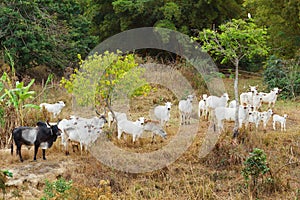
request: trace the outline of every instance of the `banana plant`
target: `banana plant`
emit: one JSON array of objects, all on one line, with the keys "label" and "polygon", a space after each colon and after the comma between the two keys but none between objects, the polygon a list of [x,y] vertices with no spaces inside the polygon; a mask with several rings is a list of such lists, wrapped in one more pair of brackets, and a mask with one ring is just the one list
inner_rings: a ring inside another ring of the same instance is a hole
[{"label": "banana plant", "polygon": [[[0,101],[4,102],[6,105],[11,106],[11,105],[15,108],[17,113],[19,114],[22,125],[23,125],[23,109],[26,108],[32,108],[39,109],[39,106],[34,104],[25,104],[26,100],[34,97],[35,91],[30,91],[30,88],[33,84],[35,80],[36,79],[32,79],[28,85],[24,87],[24,82],[22,82],[16,81],[15,86],[15,88],[9,89],[4,86],[3,82],[1,82],[0,86],[0,90],[1,92],[4,88],[4,94],[0,97]],[[7,83],[11,82],[10,81],[9,77],[4,73],[1,78],[1,81],[3,81]]]}]

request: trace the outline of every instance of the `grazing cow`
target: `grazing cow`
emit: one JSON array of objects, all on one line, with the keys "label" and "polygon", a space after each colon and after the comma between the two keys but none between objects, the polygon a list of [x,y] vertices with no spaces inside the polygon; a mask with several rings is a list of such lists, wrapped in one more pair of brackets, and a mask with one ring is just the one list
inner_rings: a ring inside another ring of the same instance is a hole
[{"label": "grazing cow", "polygon": [[160,125],[159,122],[148,120],[146,120],[145,123],[144,127],[144,131],[149,131],[153,133],[152,136],[152,143],[154,140],[155,135],[158,135],[163,138],[166,139],[167,135],[167,134]]},{"label": "grazing cow", "polygon": [[[24,144],[28,146],[30,146],[34,145],[34,161],[36,161],[36,157],[38,150],[39,147],[41,147],[43,152],[43,159],[46,160],[45,153],[45,149],[50,148],[56,140],[57,138],[61,133],[61,132],[57,125],[53,125],[47,124],[51,127],[48,128],[46,124],[42,122],[38,122],[37,125],[39,127],[23,127],[23,126],[15,128],[12,133],[12,136],[14,141],[17,148],[16,153],[19,154],[20,160],[23,163],[23,159],[21,153],[21,146]],[[11,145],[11,154],[13,154],[13,142]]]}]

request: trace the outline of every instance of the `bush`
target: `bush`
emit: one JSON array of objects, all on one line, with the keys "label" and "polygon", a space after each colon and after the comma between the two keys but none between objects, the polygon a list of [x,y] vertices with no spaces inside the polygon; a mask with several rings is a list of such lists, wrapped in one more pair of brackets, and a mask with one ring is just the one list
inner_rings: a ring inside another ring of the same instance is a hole
[{"label": "bush", "polygon": [[282,91],[280,95],[283,99],[291,98],[295,98],[300,95],[300,57],[294,58],[296,59],[287,60],[283,60],[279,59],[274,56],[271,56],[268,60],[265,67],[264,76],[264,82],[267,83],[269,89],[273,89],[274,87],[278,87],[283,90]]},{"label": "bush", "polygon": [[52,183],[47,180],[46,179],[44,191],[45,195],[40,199],[42,200],[46,200],[51,199],[55,197],[59,197],[62,199],[67,199],[68,194],[67,193],[68,190],[71,189],[72,185],[72,181],[68,181],[68,183],[66,180],[62,178],[61,178],[56,181],[52,182]]}]

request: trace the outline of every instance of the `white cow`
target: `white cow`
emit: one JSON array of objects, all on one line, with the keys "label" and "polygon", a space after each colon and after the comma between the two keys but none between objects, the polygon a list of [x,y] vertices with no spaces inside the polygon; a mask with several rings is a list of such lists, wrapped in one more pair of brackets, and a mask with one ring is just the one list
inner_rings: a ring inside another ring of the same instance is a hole
[{"label": "white cow", "polygon": [[160,124],[163,128],[169,120],[170,118],[170,112],[172,104],[171,102],[166,102],[164,106],[159,105],[154,108],[154,114],[157,119],[160,120]]},{"label": "white cow", "polygon": [[207,99],[206,103],[208,111],[208,115],[215,116],[211,113],[218,107],[226,107],[227,105],[228,99],[229,101],[228,93],[224,93],[221,97],[213,96],[209,96]]},{"label": "white cow", "polygon": [[262,95],[262,103],[268,104],[268,108],[270,108],[272,104],[272,108],[275,106],[275,103],[277,99],[278,94],[282,90],[277,87],[274,88],[268,93],[261,93]]},{"label": "white cow", "polygon": [[126,120],[128,119],[124,119],[118,120],[117,118],[118,122],[117,124],[118,126],[118,139],[120,139],[123,132],[128,133],[126,134],[131,134],[133,138],[133,142],[135,142],[142,134],[144,130],[144,121],[145,121],[144,117],[140,117],[139,119],[134,122],[132,121]]},{"label": "white cow", "polygon": [[163,138],[166,139],[167,135],[167,134],[159,124],[159,122],[151,121],[147,120],[149,121],[146,121],[144,127],[144,131],[149,131],[153,133],[152,136],[152,142],[154,139],[155,135],[158,135]]},{"label": "white cow", "polygon": [[287,116],[289,115],[285,114],[282,116],[276,114],[274,115],[273,116],[273,129],[276,130],[276,122],[279,122],[281,126],[281,132],[284,131],[286,131],[286,119],[289,117]]},{"label": "white cow", "polygon": [[190,119],[192,112],[192,104],[194,96],[192,95],[188,95],[187,99],[185,100],[180,100],[179,103],[179,108],[181,119],[181,125],[186,124],[190,124]]},{"label": "white cow", "polygon": [[87,151],[89,146],[99,137],[102,131],[103,126],[107,121],[106,119],[103,115],[99,117],[87,118],[77,117],[72,121],[73,125],[72,126],[68,125],[64,128],[65,136],[64,140],[65,144],[64,145],[66,150],[66,154],[69,154],[68,147],[68,143],[69,141],[78,142],[80,145],[81,154],[84,146],[86,151]]},{"label": "white cow", "polygon": [[[117,120],[126,119],[127,119],[127,117],[126,113],[116,112],[114,110],[115,117],[116,115]],[[108,123],[108,127],[112,126],[110,125],[116,120],[114,120],[112,112],[109,111],[108,113],[108,117],[107,119]]]},{"label": "white cow", "polygon": [[258,130],[259,124],[261,120],[262,116],[261,112],[255,111],[250,111],[249,114],[249,123],[251,123],[255,124],[256,130]]},{"label": "white cow", "polygon": [[201,100],[199,101],[198,108],[198,115],[200,119],[202,115],[203,116],[205,117],[203,118],[206,118],[207,112],[207,107],[206,103],[208,95],[207,94],[203,94],[201,98],[200,96]]},{"label": "white cow", "polygon": [[65,106],[65,103],[63,101],[59,101],[56,103],[52,104],[46,103],[42,103],[39,105],[41,109],[44,107],[45,107],[45,108],[48,112],[53,113],[53,117],[55,118],[61,111]]},{"label": "white cow", "polygon": [[[223,126],[223,122],[224,120],[229,121],[235,121],[235,114],[236,108],[218,107],[216,108],[215,109],[215,116],[217,124],[217,126],[220,130],[224,130]],[[247,128],[248,124],[248,120],[249,116],[250,106],[244,106],[240,105],[239,108],[239,119],[238,117],[239,123],[239,128],[241,128],[244,123]]]},{"label": "white cow", "polygon": [[273,113],[272,109],[270,109],[267,111],[261,112],[261,120],[263,123],[263,127],[265,131],[266,129],[267,124]]}]

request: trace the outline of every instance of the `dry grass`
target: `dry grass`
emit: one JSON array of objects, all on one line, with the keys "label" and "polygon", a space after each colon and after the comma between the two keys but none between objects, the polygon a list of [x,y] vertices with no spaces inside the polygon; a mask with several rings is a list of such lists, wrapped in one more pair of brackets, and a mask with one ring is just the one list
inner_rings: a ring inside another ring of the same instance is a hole
[{"label": "dry grass", "polygon": [[[295,199],[300,198],[300,170],[299,166],[300,152],[300,123],[298,117],[300,115],[299,102],[292,102],[278,101],[275,107],[275,112],[281,114],[286,113],[290,116],[287,122],[287,132],[274,131],[270,122],[267,127],[267,131],[263,132],[261,126],[258,131],[241,131],[237,144],[233,144],[231,131],[234,123],[225,123],[226,132],[221,134],[213,150],[205,158],[199,158],[199,151],[209,124],[207,121],[200,120],[198,132],[190,147],[173,163],[159,170],[151,172],[139,174],[125,173],[106,166],[89,154],[80,155],[79,151],[66,157],[60,148],[58,140],[52,149],[46,151],[46,156],[49,161],[71,160],[77,165],[69,165],[64,176],[67,180],[73,180],[74,184],[87,196],[100,198],[103,190],[108,190],[110,195],[101,198],[116,199],[242,199],[249,199],[249,194],[241,173],[244,161],[253,148],[261,148],[266,152],[268,163],[275,181],[271,184],[260,184],[256,194],[258,199]],[[155,105],[168,101],[175,102],[171,114],[172,119],[167,130],[169,138],[165,140],[158,138],[156,143],[151,143],[151,137],[143,137],[134,145],[130,136],[118,141],[113,133],[108,139],[119,147],[126,150],[140,153],[149,152],[159,149],[168,144],[178,131],[179,117],[176,103],[178,101],[171,92],[164,88],[159,88],[153,91],[146,97],[139,97],[131,101],[131,118],[135,119],[139,116],[149,116],[148,110]],[[33,157],[33,148],[28,151],[25,147],[22,151],[25,162],[20,164],[17,156],[10,156],[10,152],[0,152],[0,165],[6,168],[30,163]],[[60,117],[66,117],[72,111],[70,97],[60,90],[54,89],[47,94],[48,102],[64,100],[67,106]],[[259,77],[254,79],[240,79],[240,91],[244,91],[243,86],[259,84],[260,88],[265,88]],[[225,79],[224,81],[230,96],[233,97],[232,88],[233,80]],[[109,180],[110,189],[104,189],[98,184],[102,180]],[[38,162],[48,162],[41,160],[41,153],[39,151]],[[105,131],[111,134],[111,130],[105,127]],[[36,102],[43,102],[42,98]],[[95,197],[90,195],[95,192]],[[204,89],[198,94],[204,93]]]}]

